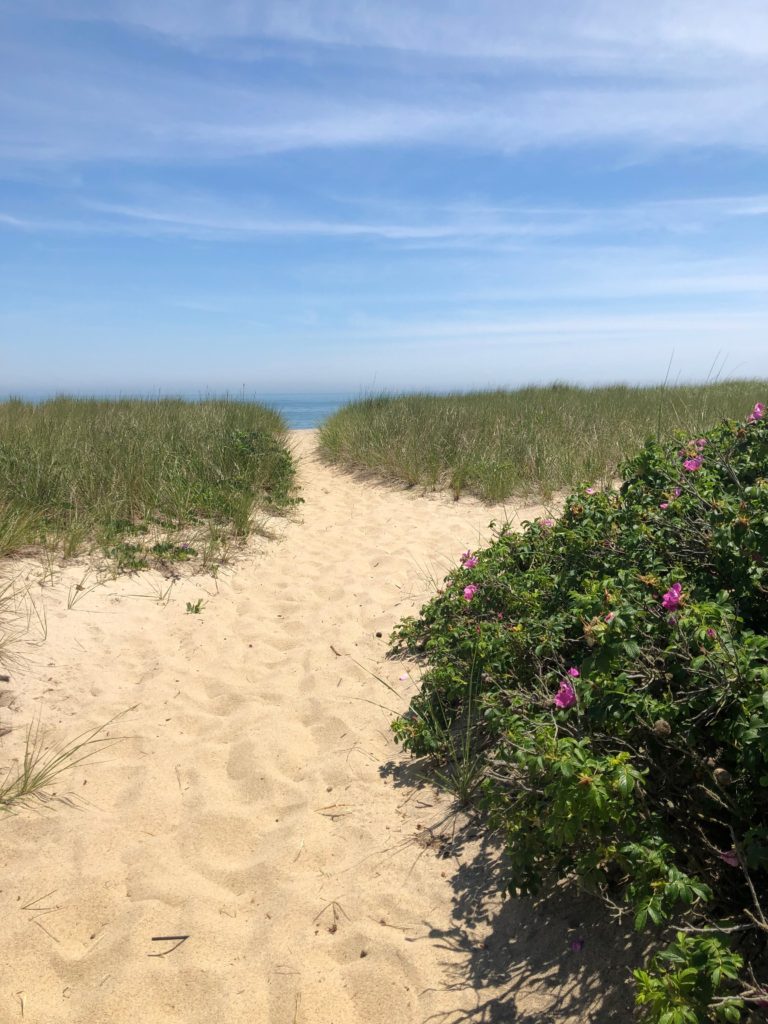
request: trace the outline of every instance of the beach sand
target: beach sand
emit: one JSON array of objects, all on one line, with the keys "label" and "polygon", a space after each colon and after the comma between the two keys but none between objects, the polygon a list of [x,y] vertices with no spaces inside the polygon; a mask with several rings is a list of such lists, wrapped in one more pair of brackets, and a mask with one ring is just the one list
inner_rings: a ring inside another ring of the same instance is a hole
[{"label": "beach sand", "polygon": [[[304,503],[292,520],[273,520],[275,540],[256,539],[219,580],[199,575],[182,579],[159,601],[167,582],[153,572],[77,589],[84,566],[69,565],[37,589],[37,605],[46,609],[47,636],[1,688],[0,726],[13,727],[0,741],[0,763],[5,764],[22,749],[24,729],[39,711],[52,739],[64,740],[132,708],[109,731],[125,738],[56,784],[59,800],[3,818],[0,839],[0,1021],[90,1024],[170,1022],[240,1024],[410,1024],[425,1021],[542,1022],[627,1020],[629,996],[606,1000],[610,978],[625,982],[618,937],[596,920],[590,904],[566,894],[536,910],[526,901],[504,901],[496,888],[494,851],[483,851],[446,796],[422,784],[391,738],[388,722],[405,707],[419,674],[414,664],[386,661],[387,636],[400,617],[418,610],[464,549],[476,547],[511,510],[369,484],[321,465],[313,454],[314,431],[294,432]],[[24,563],[16,567],[30,580],[41,574],[40,564]],[[154,939],[163,936],[189,936],[180,946]],[[186,602],[204,601],[201,614],[187,614]],[[540,509],[517,509],[516,519],[539,515]]]}]

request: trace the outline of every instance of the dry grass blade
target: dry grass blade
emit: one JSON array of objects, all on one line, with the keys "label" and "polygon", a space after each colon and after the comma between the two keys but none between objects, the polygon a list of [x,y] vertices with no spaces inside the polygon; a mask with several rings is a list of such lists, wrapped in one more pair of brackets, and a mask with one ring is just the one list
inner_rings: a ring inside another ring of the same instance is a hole
[{"label": "dry grass blade", "polygon": [[127,712],[122,712],[102,725],[85,731],[70,741],[58,746],[48,746],[39,715],[28,727],[23,757],[9,766],[0,785],[0,811],[8,811],[29,805],[33,801],[46,802],[56,796],[50,792],[52,786],[63,774],[89,762],[97,755],[122,738],[108,735],[108,728]]},{"label": "dry grass blade", "polygon": [[32,598],[29,584],[20,583],[17,578],[0,580],[0,665],[8,667],[25,662],[19,647],[36,644],[45,639],[47,632],[47,624],[44,606]]}]

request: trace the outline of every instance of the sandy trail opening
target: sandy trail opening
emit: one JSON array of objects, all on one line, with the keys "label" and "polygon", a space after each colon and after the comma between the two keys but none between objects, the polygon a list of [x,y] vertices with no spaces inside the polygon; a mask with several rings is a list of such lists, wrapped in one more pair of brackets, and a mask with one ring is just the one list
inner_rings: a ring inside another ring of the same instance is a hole
[{"label": "sandy trail opening", "polygon": [[[321,465],[313,454],[314,431],[294,433],[304,503],[294,521],[273,523],[279,538],[257,543],[218,584],[205,576],[181,580],[161,602],[161,577],[143,574],[74,593],[83,567],[67,567],[39,591],[47,613],[48,637],[11,680],[12,705],[0,712],[0,725],[15,726],[0,742],[2,762],[18,752],[24,726],[40,707],[45,727],[65,738],[135,705],[115,730],[126,737],[86,769],[62,778],[58,791],[76,800],[4,818],[0,838],[0,1020],[40,1024],[129,1022],[268,1022],[272,1024],[407,1024],[425,1021],[613,1020],[587,1015],[594,992],[564,1006],[563,991],[572,990],[578,964],[568,960],[568,920],[556,920],[557,936],[545,942],[535,977],[499,969],[499,949],[483,974],[493,933],[481,912],[457,906],[454,852],[443,840],[452,827],[430,832],[450,803],[429,788],[415,790],[385,768],[401,760],[387,728],[392,715],[380,706],[404,708],[416,671],[385,660],[387,635],[399,618],[419,608],[463,549],[476,546],[506,510],[368,485]],[[542,919],[528,917],[524,944],[530,949]],[[400,704],[374,676],[379,675],[403,694]],[[199,616],[184,609],[200,597],[205,602]],[[162,936],[189,936],[174,949]]]}]

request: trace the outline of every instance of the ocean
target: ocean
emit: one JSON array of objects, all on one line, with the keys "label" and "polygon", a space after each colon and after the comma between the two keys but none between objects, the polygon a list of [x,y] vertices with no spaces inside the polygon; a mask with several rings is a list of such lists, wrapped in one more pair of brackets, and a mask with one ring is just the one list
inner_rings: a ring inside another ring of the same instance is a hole
[{"label": "ocean", "polygon": [[338,393],[296,394],[287,393],[283,394],[263,395],[256,394],[250,397],[274,408],[284,417],[290,429],[303,429],[316,427],[343,405],[360,397],[359,393]]}]

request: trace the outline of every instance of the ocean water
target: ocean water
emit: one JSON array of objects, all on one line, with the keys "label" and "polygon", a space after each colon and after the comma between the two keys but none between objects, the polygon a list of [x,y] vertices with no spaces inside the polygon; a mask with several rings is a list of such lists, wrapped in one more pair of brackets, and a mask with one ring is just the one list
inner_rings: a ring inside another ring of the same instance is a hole
[{"label": "ocean water", "polygon": [[[315,428],[340,407],[348,402],[361,397],[360,392],[286,393],[248,393],[229,395],[237,399],[260,402],[273,408],[281,413],[290,429],[300,429]],[[14,396],[28,401],[38,402],[54,397],[55,392],[14,391]],[[163,397],[159,392],[139,394],[100,394],[92,396],[102,398],[135,397],[145,397],[152,398]],[[217,396],[213,395],[208,396],[199,392],[189,393],[174,392],[168,395],[193,400]],[[10,395],[0,395],[0,401],[6,400]]]},{"label": "ocean water", "polygon": [[338,393],[296,394],[287,393],[283,394],[263,395],[255,394],[253,398],[277,410],[285,419],[290,429],[303,429],[316,427],[343,405],[360,396],[355,393]]}]

